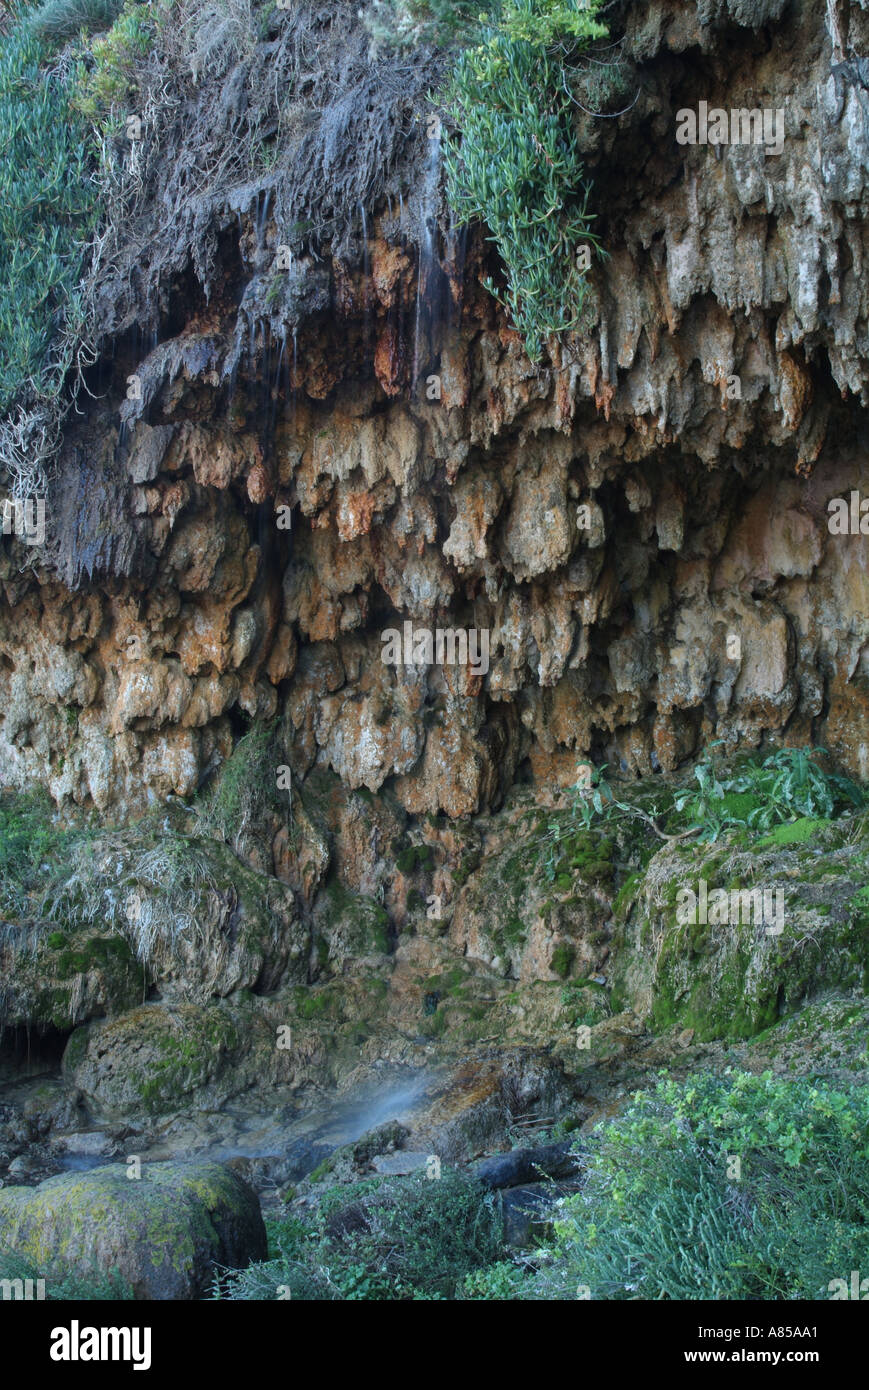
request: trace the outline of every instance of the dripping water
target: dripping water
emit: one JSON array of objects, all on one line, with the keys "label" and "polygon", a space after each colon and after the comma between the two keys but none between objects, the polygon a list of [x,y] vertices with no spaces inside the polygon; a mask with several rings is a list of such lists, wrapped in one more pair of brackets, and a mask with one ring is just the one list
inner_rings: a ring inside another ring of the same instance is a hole
[{"label": "dripping water", "polygon": [[271,202],[272,190],[264,190],[262,197],[262,207],[260,207],[260,194],[257,195],[256,244],[257,250],[260,251],[264,249],[265,239],[265,230],[267,222],[268,212]]},{"label": "dripping water", "polygon": [[[415,316],[413,370],[411,392],[415,392],[419,376],[421,362],[420,357],[424,328],[433,328],[431,310],[430,296],[435,267],[436,235],[441,153],[439,140],[431,140],[420,206],[420,221],[421,233],[418,249],[418,265]],[[424,312],[429,321],[426,326],[423,322]]]}]

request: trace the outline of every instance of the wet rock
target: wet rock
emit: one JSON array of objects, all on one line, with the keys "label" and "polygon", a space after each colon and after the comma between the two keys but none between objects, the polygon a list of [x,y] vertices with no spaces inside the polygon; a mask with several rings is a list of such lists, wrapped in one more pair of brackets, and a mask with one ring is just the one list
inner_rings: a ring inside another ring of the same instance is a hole
[{"label": "wet rock", "polygon": [[92,927],[69,926],[62,920],[24,923],[4,932],[0,949],[0,1027],[54,1028],[64,1032],[89,1019],[121,1013],[141,999],[146,978],[127,941],[119,934]]},{"label": "wet rock", "polygon": [[525,1249],[543,1240],[550,1231],[554,1206],[560,1192],[547,1183],[541,1182],[512,1187],[501,1193],[501,1210],[504,1223],[504,1239],[507,1244],[519,1249]]},{"label": "wet rock", "polygon": [[581,1169],[581,1160],[573,1151],[573,1140],[565,1140],[554,1144],[515,1149],[506,1154],[498,1154],[483,1160],[475,1165],[474,1172],[481,1182],[489,1189],[512,1188],[547,1178],[563,1178],[575,1175]]}]

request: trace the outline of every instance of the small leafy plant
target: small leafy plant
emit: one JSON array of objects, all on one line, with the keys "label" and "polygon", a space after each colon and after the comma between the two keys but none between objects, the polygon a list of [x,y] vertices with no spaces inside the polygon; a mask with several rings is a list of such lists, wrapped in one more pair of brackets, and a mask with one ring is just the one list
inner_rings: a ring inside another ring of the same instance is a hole
[{"label": "small leafy plant", "polygon": [[590,191],[572,121],[571,83],[577,58],[592,42],[605,36],[606,28],[595,19],[600,0],[581,8],[564,0],[509,0],[482,30],[479,42],[466,48],[458,58],[443,97],[446,110],[460,137],[449,141],[446,158],[447,197],[461,224],[484,222],[504,264],[506,287],[502,292],[490,276],[486,288],[506,307],[532,361],[541,359],[545,338],[565,332],[581,323],[587,292],[586,275],[592,252],[602,253],[589,208]]},{"label": "small leafy plant", "polygon": [[[644,822],[662,840],[696,837],[699,842],[715,842],[727,831],[742,828],[763,835],[775,827],[802,819],[827,819],[869,806],[869,793],[855,781],[823,768],[817,759],[827,756],[824,749],[779,749],[760,760],[749,759],[727,772],[715,761],[712,744],[694,768],[694,785],[679,790],[648,809],[619,797],[606,778],[606,764],[592,771],[590,786],[576,785],[569,816],[551,819],[544,842],[544,866],[551,879],[559,861],[561,843],[575,835],[580,827],[584,832],[625,818]],[[667,831],[661,827],[660,820],[666,819]]]},{"label": "small leafy plant", "polygon": [[777,825],[805,817],[828,819],[848,808],[858,809],[867,804],[866,792],[850,779],[823,769],[816,759],[827,755],[823,749],[784,748],[770,754],[761,763],[751,762],[729,776],[720,776],[712,757],[708,755],[695,767],[696,789],[689,789],[676,795],[675,806],[690,828],[698,831],[702,839],[715,840],[729,826],[742,826],[765,833]]}]

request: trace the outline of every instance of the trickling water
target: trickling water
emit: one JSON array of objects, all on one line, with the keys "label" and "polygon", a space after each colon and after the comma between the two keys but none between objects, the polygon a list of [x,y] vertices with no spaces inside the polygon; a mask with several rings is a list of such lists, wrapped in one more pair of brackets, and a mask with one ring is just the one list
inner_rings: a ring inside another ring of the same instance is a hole
[{"label": "trickling water", "polygon": [[251,384],[254,378],[255,364],[257,331],[258,325],[252,314],[248,314],[248,374]]},{"label": "trickling water", "polygon": [[265,231],[272,194],[272,190],[265,190],[262,196],[262,206],[260,209],[260,197],[258,193],[257,197],[256,243],[258,252],[264,248]]},{"label": "trickling water", "polygon": [[418,251],[418,266],[415,314],[413,370],[411,392],[415,392],[420,372],[424,313],[428,320],[426,327],[431,330],[435,327],[431,294],[436,258],[436,223],[439,199],[441,156],[440,141],[431,140],[420,205],[420,223],[421,233]]}]

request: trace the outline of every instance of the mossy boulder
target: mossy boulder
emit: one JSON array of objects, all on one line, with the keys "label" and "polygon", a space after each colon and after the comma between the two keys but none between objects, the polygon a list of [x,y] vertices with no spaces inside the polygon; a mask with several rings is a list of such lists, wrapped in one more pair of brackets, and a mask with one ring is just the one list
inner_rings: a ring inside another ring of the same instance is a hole
[{"label": "mossy boulder", "polygon": [[56,923],[40,921],[7,927],[0,950],[0,1027],[24,1026],[41,1030],[51,1027],[64,1032],[89,1019],[119,1014],[141,1001],[148,979],[123,936],[94,927],[59,927]]},{"label": "mossy boulder", "polygon": [[[861,896],[866,877],[867,849],[864,824],[857,818],[835,821],[797,822],[751,844],[741,832],[715,844],[668,844],[654,856],[626,921],[617,931],[613,969],[614,1007],[631,1007],[658,1034],[674,1026],[693,1029],[697,1040],[751,1038],[790,1014],[815,995],[835,989],[864,988],[869,961],[869,914]],[[706,919],[700,909],[701,883],[706,884]],[[698,898],[696,912],[684,895],[689,890]],[[712,906],[717,892],[720,913]]]},{"label": "mossy boulder", "polygon": [[249,1085],[250,1079],[241,1069],[246,1052],[238,1025],[229,1010],[217,1004],[210,1006],[156,1004],[143,1006],[106,1023],[75,1030],[63,1056],[63,1075],[97,1106],[119,1112],[160,1114],[192,1106],[199,1109],[217,1104]]},{"label": "mossy boulder", "polygon": [[128,1165],[112,1165],[53,1177],[34,1188],[0,1188],[0,1220],[4,1244],[34,1267],[39,1277],[51,1278],[119,1276],[141,1300],[189,1300],[205,1296],[210,1288],[214,1265],[241,1267],[266,1256],[267,1242],[259,1203],[254,1193],[238,1176],[219,1164],[168,1162],[142,1166],[140,1178],[130,1177]]},{"label": "mossy boulder", "polygon": [[200,1003],[244,989],[275,990],[282,982],[306,980],[310,937],[308,928],[299,920],[291,888],[243,864],[226,843],[177,833],[161,833],[147,822],[106,835],[95,841],[64,888],[68,918],[84,915],[107,919],[130,943],[137,957],[144,961],[162,997]]}]

